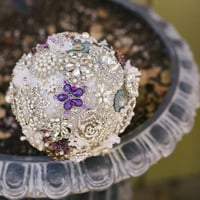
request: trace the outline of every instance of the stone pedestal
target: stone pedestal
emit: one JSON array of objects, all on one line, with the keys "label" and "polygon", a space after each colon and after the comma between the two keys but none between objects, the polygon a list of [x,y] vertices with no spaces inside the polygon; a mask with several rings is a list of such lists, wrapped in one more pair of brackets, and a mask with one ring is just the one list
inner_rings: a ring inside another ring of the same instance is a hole
[{"label": "stone pedestal", "polygon": [[[182,137],[185,133],[189,133],[193,125],[196,110],[199,106],[199,74],[190,49],[172,26],[164,21],[155,13],[150,8],[133,3],[126,0],[109,0],[114,4],[118,4],[124,9],[136,16],[141,18],[155,33],[162,42],[166,49],[171,61],[171,73],[172,75],[170,88],[161,104],[152,117],[146,121],[140,126],[126,134],[122,136],[122,142],[114,147],[112,151],[106,155],[89,158],[82,162],[78,163],[67,161],[62,162],[54,161],[45,156],[16,156],[5,154],[0,154],[0,195],[12,199],[19,199],[27,197],[34,198],[46,198],[59,199],[63,198],[70,199],[93,200],[104,199],[106,200],[131,199],[131,195],[129,195],[128,183],[116,185],[115,184],[132,177],[138,177],[147,171],[149,167],[163,157],[169,156],[174,151],[176,144]],[[67,196],[72,194],[74,196]]]}]

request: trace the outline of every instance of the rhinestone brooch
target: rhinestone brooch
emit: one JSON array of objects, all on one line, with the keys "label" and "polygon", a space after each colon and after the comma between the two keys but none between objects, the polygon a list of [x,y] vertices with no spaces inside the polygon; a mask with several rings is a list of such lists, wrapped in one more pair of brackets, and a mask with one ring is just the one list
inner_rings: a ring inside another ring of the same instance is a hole
[{"label": "rhinestone brooch", "polygon": [[80,34],[71,32],[65,32],[49,36],[44,44],[39,44],[34,48],[34,52],[25,55],[17,62],[13,72],[13,78],[10,84],[6,98],[7,102],[11,103],[12,110],[20,124],[24,135],[20,140],[28,140],[30,144],[39,150],[45,152],[50,156],[58,160],[62,160],[69,159],[78,162],[88,157],[106,153],[116,144],[120,143],[120,135],[129,124],[134,114],[134,109],[138,92],[138,86],[140,74],[137,68],[131,65],[130,61],[125,61],[121,53],[108,46],[107,41],[98,42],[87,33]]}]

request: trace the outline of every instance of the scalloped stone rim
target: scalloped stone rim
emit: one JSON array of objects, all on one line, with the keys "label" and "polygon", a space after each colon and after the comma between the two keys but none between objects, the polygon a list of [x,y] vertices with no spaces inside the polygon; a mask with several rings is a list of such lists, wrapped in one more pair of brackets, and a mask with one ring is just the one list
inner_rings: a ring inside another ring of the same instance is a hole
[{"label": "scalloped stone rim", "polygon": [[123,137],[121,145],[116,145],[112,152],[107,155],[90,158],[80,163],[76,163],[68,161],[62,162],[52,162],[50,158],[44,157],[24,157],[0,154],[0,194],[9,198],[16,199],[22,198],[26,196],[37,198],[46,197],[57,199],[66,196],[71,193],[80,193],[92,190],[102,190],[107,188],[112,184],[131,177],[135,177],[139,176],[148,170],[151,165],[155,163],[160,159],[169,155],[173,152],[177,142],[181,139],[184,133],[189,133],[193,125],[196,110],[200,103],[199,96],[200,91],[199,86],[199,73],[190,49],[172,26],[164,21],[154,12],[149,8],[124,0],[110,0],[114,3],[117,3],[129,10],[143,19],[156,32],[167,48],[172,61],[172,83],[168,93],[163,102],[152,118],[148,120],[142,125],[126,136]]}]

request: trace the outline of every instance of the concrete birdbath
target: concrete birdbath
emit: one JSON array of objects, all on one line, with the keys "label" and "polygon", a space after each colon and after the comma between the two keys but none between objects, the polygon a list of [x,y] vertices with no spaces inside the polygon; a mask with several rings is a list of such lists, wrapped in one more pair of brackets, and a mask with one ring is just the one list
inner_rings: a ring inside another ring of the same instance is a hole
[{"label": "concrete birdbath", "polygon": [[[172,26],[163,20],[149,8],[124,0],[108,0],[104,2],[95,0],[85,2],[80,0],[73,1],[67,0],[65,1],[34,1],[34,3],[23,1],[11,1],[1,5],[0,19],[1,23],[0,38],[1,47],[0,66],[1,79],[0,84],[1,105],[0,160],[0,195],[10,199],[31,198],[47,198],[58,199],[62,198],[71,199],[121,199],[119,193],[125,186],[119,182],[132,177],[138,177],[147,171],[149,167],[163,157],[169,156],[174,151],[176,144],[185,133],[189,133],[193,125],[196,110],[199,105],[199,74],[190,49]],[[130,124],[121,136],[122,142],[114,147],[110,153],[104,155],[89,158],[79,163],[68,161],[54,161],[49,157],[33,148],[27,142],[20,142],[21,129],[12,114],[9,106],[4,102],[4,98],[15,62],[19,59],[23,51],[29,51],[34,42],[44,41],[46,36],[55,32],[60,32],[65,30],[82,32],[87,31],[100,40],[105,37],[114,48],[118,49],[140,69],[142,73],[140,85],[140,94],[135,112],[135,116]],[[125,198],[129,199],[130,195]]]}]

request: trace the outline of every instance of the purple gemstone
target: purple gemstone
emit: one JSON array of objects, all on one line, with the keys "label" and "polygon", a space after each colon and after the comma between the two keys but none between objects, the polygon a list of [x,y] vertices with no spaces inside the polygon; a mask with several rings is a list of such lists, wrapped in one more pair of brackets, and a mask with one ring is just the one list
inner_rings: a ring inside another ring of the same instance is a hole
[{"label": "purple gemstone", "polygon": [[70,103],[72,107],[76,105],[75,104],[71,99]]},{"label": "purple gemstone", "polygon": [[70,84],[65,84],[63,88],[65,92],[71,92],[72,90],[72,88]]},{"label": "purple gemstone", "polygon": [[77,88],[74,92],[73,90],[73,94],[75,97],[79,97],[82,96],[84,92],[81,88]]},{"label": "purple gemstone", "polygon": [[68,100],[64,103],[64,107],[66,110],[70,110],[72,108],[71,101],[72,100]]},{"label": "purple gemstone", "polygon": [[61,146],[63,149],[65,147],[65,143],[62,143]]},{"label": "purple gemstone", "polygon": [[68,97],[68,95],[66,94],[59,94],[57,97],[58,100],[61,101],[65,101]]},{"label": "purple gemstone", "polygon": [[80,107],[84,104],[83,103],[81,99],[72,99],[71,101],[76,105],[74,106]]},{"label": "purple gemstone", "polygon": [[42,48],[48,48],[47,40],[46,40],[39,46]]},{"label": "purple gemstone", "polygon": [[72,86],[71,89],[72,92],[76,90],[76,87],[74,86]]}]

